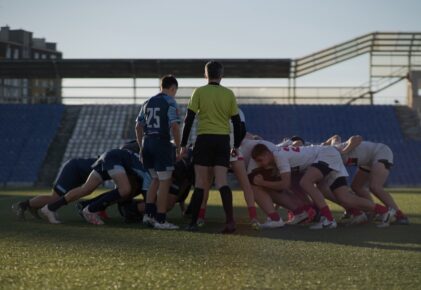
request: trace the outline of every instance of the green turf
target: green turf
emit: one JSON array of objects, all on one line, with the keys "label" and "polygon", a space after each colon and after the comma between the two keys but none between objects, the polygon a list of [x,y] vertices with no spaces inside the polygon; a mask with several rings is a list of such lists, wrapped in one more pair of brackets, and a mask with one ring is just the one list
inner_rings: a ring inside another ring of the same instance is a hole
[{"label": "green turf", "polygon": [[[118,217],[115,210],[111,211],[112,220],[104,226],[88,225],[76,215],[72,205],[59,211],[64,225],[52,225],[29,218],[25,221],[17,221],[10,210],[11,204],[24,198],[29,193],[24,190],[0,190],[0,289],[129,289],[295,289],[421,289],[421,191],[409,189],[393,193],[396,200],[410,217],[412,224],[408,226],[395,226],[385,229],[379,229],[372,225],[313,232],[302,226],[256,232],[247,225],[247,215],[241,193],[235,192],[236,215],[240,224],[237,234],[230,236],[216,234],[223,226],[223,214],[217,194],[211,193],[207,224],[201,233],[192,233],[181,231],[166,232],[147,229],[139,225],[125,225]],[[177,207],[170,215],[170,220],[180,224],[186,223],[180,216],[180,212]],[[336,216],[340,215],[339,209],[334,207]],[[34,190],[31,195],[40,193]]]}]

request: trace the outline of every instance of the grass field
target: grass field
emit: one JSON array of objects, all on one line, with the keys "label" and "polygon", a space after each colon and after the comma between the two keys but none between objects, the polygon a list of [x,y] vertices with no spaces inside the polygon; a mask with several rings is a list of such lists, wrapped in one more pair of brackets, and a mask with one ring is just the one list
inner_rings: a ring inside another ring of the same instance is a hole
[{"label": "grass field", "polygon": [[[199,234],[181,231],[165,232],[148,229],[136,224],[128,225],[124,224],[114,209],[110,210],[112,218],[105,226],[95,226],[87,224],[77,215],[73,206],[64,207],[59,213],[64,225],[52,225],[28,217],[26,221],[17,221],[10,209],[11,204],[41,191],[11,190],[0,190],[0,289],[129,289],[285,289],[421,289],[421,190],[394,190],[394,195],[404,211],[410,215],[411,226],[392,226],[386,229],[379,229],[372,225],[321,231],[310,231],[305,226],[289,227],[275,230],[253,231],[247,224],[247,212],[240,192],[235,192],[236,215],[239,226],[238,232],[231,236],[216,234],[223,226],[223,211],[219,204],[219,194],[211,194],[206,226]],[[177,207],[170,215],[170,220],[181,225],[186,223]],[[340,215],[339,208],[333,207],[336,216]]]}]

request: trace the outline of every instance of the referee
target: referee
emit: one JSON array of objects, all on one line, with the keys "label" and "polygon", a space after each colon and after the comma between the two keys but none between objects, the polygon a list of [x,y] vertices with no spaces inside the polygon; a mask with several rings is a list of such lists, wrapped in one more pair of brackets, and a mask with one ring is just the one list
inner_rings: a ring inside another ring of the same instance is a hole
[{"label": "referee", "polygon": [[[191,199],[192,209],[192,218],[191,223],[188,228],[190,230],[197,230],[197,219],[202,202],[205,190],[209,190],[211,185],[209,181],[210,177],[210,173],[212,170],[215,177],[215,184],[219,190],[221,197],[226,217],[226,225],[222,233],[232,233],[236,230],[233,212],[232,192],[227,182],[227,171],[229,166],[230,154],[236,155],[241,142],[241,122],[235,95],[231,90],[220,85],[224,69],[221,63],[214,61],[209,61],[205,66],[205,77],[208,81],[207,85],[197,88],[193,93],[190,99],[183,129],[181,145],[181,156],[187,152],[186,147],[193,122],[197,114],[198,120],[197,138],[193,152],[193,160],[195,172],[195,188]],[[234,148],[230,148],[230,129],[229,120],[232,120],[234,131]]]}]

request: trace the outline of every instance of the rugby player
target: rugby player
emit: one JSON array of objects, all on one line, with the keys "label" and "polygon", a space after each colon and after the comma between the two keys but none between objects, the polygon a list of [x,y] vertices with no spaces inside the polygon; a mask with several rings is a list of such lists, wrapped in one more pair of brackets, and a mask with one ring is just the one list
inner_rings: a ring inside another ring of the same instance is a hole
[{"label": "rugby player", "polygon": [[[92,166],[92,170],[89,175],[84,184],[69,191],[56,201],[42,207],[40,211],[46,217],[50,223],[56,224],[61,223],[56,217],[55,212],[61,207],[90,194],[106,180],[112,180],[116,184],[116,188],[109,191],[107,197],[100,201],[106,206],[120,200],[129,197],[132,192],[132,187],[129,180],[129,176],[134,176],[142,189],[146,191],[150,183],[150,177],[139,160],[139,155],[126,150],[118,149],[113,149],[102,154],[95,162]],[[85,207],[82,212],[85,219],[91,223],[101,225],[103,222],[96,212],[90,211],[88,207]]]},{"label": "rugby player", "polygon": [[341,204],[349,208],[354,208],[366,211],[374,212],[382,215],[382,223],[381,227],[387,226],[390,222],[390,217],[393,213],[393,211],[383,206],[357,196],[350,194],[346,179],[348,174],[342,162],[341,156],[335,148],[327,146],[284,147],[280,150],[272,151],[263,144],[257,144],[252,151],[252,157],[256,162],[258,167],[267,168],[274,165],[279,171],[281,176],[281,181],[266,181],[261,174],[254,177],[254,183],[263,189],[270,190],[284,190],[289,188],[291,184],[291,170],[306,171],[300,181],[300,185],[310,196],[319,209],[321,217],[319,222],[310,227],[311,229],[336,228],[337,224],[329,208],[324,199],[323,195],[315,185],[323,180],[327,180],[329,187]]},{"label": "rugby player", "polygon": [[[141,155],[145,166],[152,176],[152,183],[147,193],[145,214],[143,218],[144,223],[158,229],[168,229],[166,230],[178,229],[178,226],[168,222],[166,218],[168,193],[172,182],[172,174],[175,162],[180,157],[180,133],[178,109],[175,97],[178,87],[178,82],[174,76],[168,75],[161,78],[160,93],[150,98],[144,103],[136,120],[136,137],[138,144],[141,149]],[[171,132],[174,139],[175,147],[171,141]]]},{"label": "rugby player", "polygon": [[37,218],[39,218],[37,210],[48,204],[56,201],[70,190],[82,185],[92,171],[92,166],[96,160],[95,158],[75,158],[67,161],[62,165],[53,184],[53,187],[50,195],[40,195],[13,205],[12,207],[18,217],[24,219],[24,215],[27,210]]},{"label": "rugby player", "polygon": [[370,194],[371,191],[384,205],[396,211],[391,218],[396,218],[396,223],[401,224],[409,224],[409,219],[400,209],[390,193],[385,190],[384,186],[392,168],[393,164],[393,153],[387,145],[368,141],[364,141],[362,137],[358,135],[352,136],[345,142],[341,143],[341,139],[339,135],[334,135],[325,142],[329,145],[333,145],[337,147],[341,153],[344,164],[348,166],[358,166],[357,170],[353,178],[351,186],[352,190],[358,195],[367,199],[373,200]]}]

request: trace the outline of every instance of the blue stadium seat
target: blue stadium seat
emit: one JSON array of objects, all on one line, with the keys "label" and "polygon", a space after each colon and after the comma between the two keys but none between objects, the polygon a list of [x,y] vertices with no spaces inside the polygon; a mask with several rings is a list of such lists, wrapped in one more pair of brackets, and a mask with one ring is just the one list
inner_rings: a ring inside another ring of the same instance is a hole
[{"label": "blue stadium seat", "polygon": [[39,171],[41,167],[49,146],[59,126],[64,109],[64,105],[32,105],[10,104],[0,104],[0,183],[4,184],[11,183],[21,183],[30,184],[36,182]]}]

